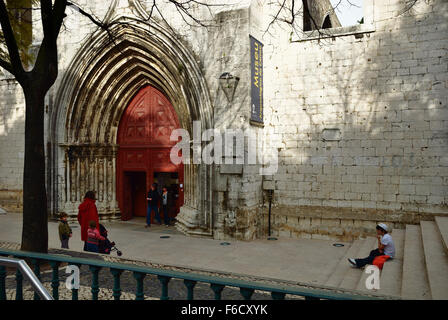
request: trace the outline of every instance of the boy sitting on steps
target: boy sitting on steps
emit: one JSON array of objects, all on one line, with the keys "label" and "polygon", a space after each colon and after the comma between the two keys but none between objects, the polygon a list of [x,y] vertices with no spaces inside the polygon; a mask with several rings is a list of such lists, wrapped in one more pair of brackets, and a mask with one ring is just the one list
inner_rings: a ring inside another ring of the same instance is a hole
[{"label": "boy sitting on steps", "polygon": [[354,267],[361,268],[368,264],[372,264],[375,258],[379,256],[386,255],[392,259],[395,255],[395,248],[393,240],[391,236],[388,232],[388,227],[385,223],[381,223],[376,226],[377,237],[378,241],[378,248],[371,251],[368,257],[360,259],[356,259],[350,258],[348,260]]}]

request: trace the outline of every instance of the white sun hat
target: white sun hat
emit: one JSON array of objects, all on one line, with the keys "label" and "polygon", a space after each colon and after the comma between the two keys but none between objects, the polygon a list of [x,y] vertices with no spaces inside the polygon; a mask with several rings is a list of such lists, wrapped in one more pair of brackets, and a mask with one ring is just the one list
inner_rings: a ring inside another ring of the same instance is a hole
[{"label": "white sun hat", "polygon": [[379,227],[387,232],[389,231],[388,228],[388,226],[387,225],[383,223],[380,223],[376,226]]}]

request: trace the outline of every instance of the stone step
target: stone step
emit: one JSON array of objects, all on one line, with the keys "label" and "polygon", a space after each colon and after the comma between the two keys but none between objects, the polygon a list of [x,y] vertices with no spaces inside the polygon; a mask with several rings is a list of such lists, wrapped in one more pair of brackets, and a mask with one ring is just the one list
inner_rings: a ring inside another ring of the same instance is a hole
[{"label": "stone step", "polygon": [[[348,266],[345,274],[339,286],[340,288],[349,289],[355,289],[359,282],[363,272],[363,270],[355,268]],[[367,237],[362,244],[359,249],[355,257],[353,258],[363,258],[368,256],[373,247],[376,243],[377,239],[372,237]]]},{"label": "stone step", "polygon": [[[366,273],[365,270],[363,268],[361,276],[357,284],[356,289],[356,290],[360,291],[369,292],[371,291],[365,287],[366,280],[371,274]],[[377,238],[375,238],[371,237],[375,240],[371,240],[372,242],[372,247],[366,251],[362,253],[360,257],[364,257],[369,255],[370,251],[378,248],[378,242]]]},{"label": "stone step", "polygon": [[331,287],[339,287],[339,286],[347,271],[347,268],[351,268],[347,258],[356,258],[358,253],[361,246],[365,240],[355,240],[350,247],[346,252],[346,253],[341,259],[337,265],[335,269],[327,280],[325,285]]},{"label": "stone step", "polygon": [[4,211],[14,213],[19,213],[23,211],[23,209],[22,204],[17,202],[13,203],[5,202],[0,201],[0,206]]},{"label": "stone step", "polygon": [[436,300],[448,300],[448,257],[442,242],[442,238],[435,222],[429,221],[421,221],[421,227],[426,268],[429,282],[432,298]]},{"label": "stone step", "polygon": [[0,201],[12,201],[16,202],[21,200],[22,194],[23,193],[19,191],[1,190],[0,191]]},{"label": "stone step", "polygon": [[424,256],[424,252],[422,240],[421,230],[420,226],[414,225],[407,225],[406,227],[403,262],[402,281],[401,296],[406,299],[415,299],[422,300],[431,299],[431,295],[427,276]]},{"label": "stone step", "polygon": [[436,224],[441,235],[444,247],[445,247],[446,253],[448,253],[448,217],[435,217]]},{"label": "stone step", "polygon": [[400,296],[401,294],[402,281],[403,261],[404,249],[405,233],[405,229],[394,229],[391,234],[394,242],[395,248],[395,257],[385,262],[382,269],[380,279],[380,289],[378,293],[393,296]]}]

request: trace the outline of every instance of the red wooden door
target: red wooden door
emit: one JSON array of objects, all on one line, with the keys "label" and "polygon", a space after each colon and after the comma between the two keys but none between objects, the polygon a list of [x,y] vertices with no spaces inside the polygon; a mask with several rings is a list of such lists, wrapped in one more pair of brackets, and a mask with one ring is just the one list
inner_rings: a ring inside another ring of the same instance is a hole
[{"label": "red wooden door", "polygon": [[[122,215],[122,220],[129,220],[134,216],[133,209],[137,205],[135,195],[128,195],[136,189],[132,186],[132,179],[125,178],[132,172],[146,172],[146,192],[154,181],[154,172],[177,172],[179,177],[179,184],[183,184],[183,164],[175,165],[170,161],[170,152],[175,143],[170,141],[171,132],[179,127],[179,122],[177,114],[169,100],[158,90],[150,86],[141,89],[132,100],[121,118],[118,131],[118,142],[119,148],[117,160],[117,197]],[[182,200],[178,202],[177,207],[183,206],[183,188],[179,196]],[[180,211],[176,207],[176,212]]]}]

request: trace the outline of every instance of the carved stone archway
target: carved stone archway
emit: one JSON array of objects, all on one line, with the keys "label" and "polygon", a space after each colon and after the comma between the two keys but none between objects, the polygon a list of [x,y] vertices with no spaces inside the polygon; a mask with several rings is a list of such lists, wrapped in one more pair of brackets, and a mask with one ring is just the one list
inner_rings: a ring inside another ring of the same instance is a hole
[{"label": "carved stone archway", "polygon": [[[98,31],[80,50],[66,71],[56,97],[50,120],[49,157],[49,172],[48,186],[52,214],[63,212],[73,215],[77,214],[77,208],[86,190],[92,189],[98,192],[97,205],[100,215],[106,218],[116,218],[120,213],[116,193],[116,166],[118,125],[125,108],[139,89],[146,86],[152,86],[165,95],[171,102],[179,118],[180,127],[189,130],[192,137],[192,121],[200,121],[203,128],[213,128],[213,112],[206,83],[192,54],[166,29],[152,21],[150,25],[135,22],[135,19],[120,18],[126,24],[116,24],[112,31],[116,37],[112,44],[106,32]],[[178,228],[186,233],[204,236],[212,236],[213,225],[212,206],[212,167],[205,165],[184,164],[184,204],[178,217]]]}]

